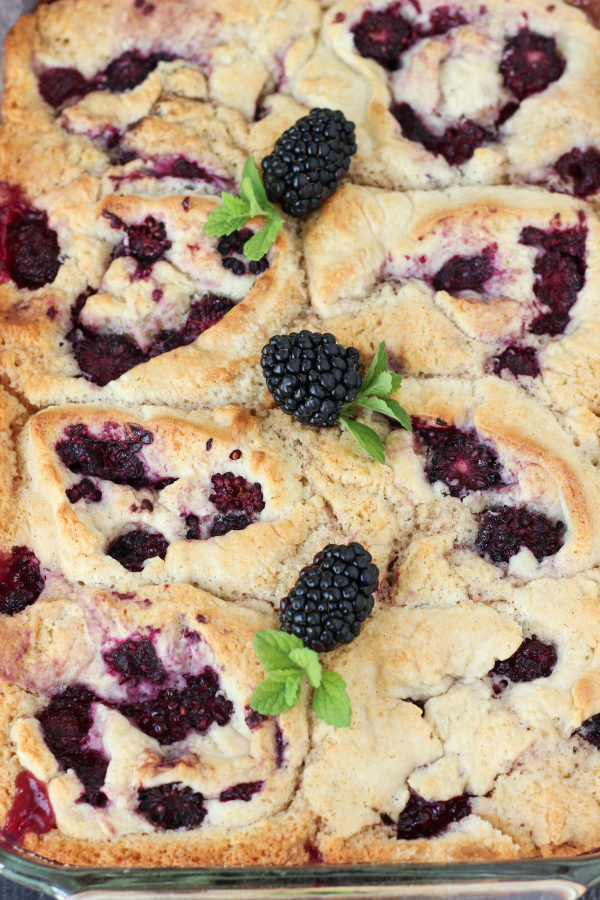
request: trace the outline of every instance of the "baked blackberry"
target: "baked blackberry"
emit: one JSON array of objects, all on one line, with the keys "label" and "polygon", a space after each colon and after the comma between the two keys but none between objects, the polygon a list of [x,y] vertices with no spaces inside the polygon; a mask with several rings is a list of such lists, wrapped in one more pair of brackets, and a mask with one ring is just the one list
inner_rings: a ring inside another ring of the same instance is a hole
[{"label": "baked blackberry", "polygon": [[272,153],[263,159],[262,164],[264,186],[269,200],[279,203],[285,212],[294,217],[299,217],[316,209],[336,190],[338,183],[348,171],[351,157],[356,151],[355,125],[346,119],[341,110],[313,109],[308,116],[302,117],[279,137]]},{"label": "baked blackberry", "polygon": [[338,419],[342,405],[354,401],[362,384],[359,368],[359,352],[354,348],[346,348],[337,343],[333,335],[302,331],[272,337],[262,351],[261,363],[267,386],[277,406],[304,424],[323,427],[332,427]]},{"label": "baked blackberry", "polygon": [[318,652],[330,651],[339,644],[348,644],[359,634],[362,622],[370,615],[374,604],[373,593],[378,586],[379,573],[370,555],[360,543],[353,542],[348,545],[328,545],[314,557],[313,563],[302,570],[296,583],[288,595],[280,602],[280,630],[296,635],[303,641],[304,645]]}]

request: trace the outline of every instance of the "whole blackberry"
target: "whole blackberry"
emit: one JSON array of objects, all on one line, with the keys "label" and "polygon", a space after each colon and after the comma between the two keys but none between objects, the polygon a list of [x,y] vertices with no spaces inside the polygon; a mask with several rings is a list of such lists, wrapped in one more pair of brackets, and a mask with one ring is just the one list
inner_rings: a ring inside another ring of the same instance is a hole
[{"label": "whole blackberry", "polygon": [[332,427],[337,420],[342,406],[354,400],[363,382],[359,372],[359,354],[355,348],[346,348],[337,343],[333,335],[303,331],[272,337],[262,351],[261,363],[265,380],[277,406],[303,423],[321,427]]},{"label": "whole blackberry", "polygon": [[346,545],[328,545],[314,557],[313,563],[302,570],[295,585],[280,606],[280,626],[282,631],[294,634],[301,639],[306,646],[318,652],[329,651],[340,643],[349,643],[359,634],[362,622],[370,615],[374,605],[373,594],[378,585],[379,573],[369,553],[357,541]]},{"label": "whole blackberry", "polygon": [[285,212],[294,217],[299,217],[318,208],[336,189],[339,182],[349,169],[350,157],[356,152],[355,127],[339,110],[313,109],[308,116],[302,117],[279,137],[271,154],[263,159],[262,164],[264,186],[269,200],[280,203]]}]

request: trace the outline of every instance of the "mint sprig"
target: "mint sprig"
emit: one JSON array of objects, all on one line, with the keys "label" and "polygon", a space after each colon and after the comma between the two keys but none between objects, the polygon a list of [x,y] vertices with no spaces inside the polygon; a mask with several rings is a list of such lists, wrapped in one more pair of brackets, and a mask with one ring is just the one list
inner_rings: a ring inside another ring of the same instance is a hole
[{"label": "mint sprig", "polygon": [[258,261],[266,254],[284,226],[284,220],[269,200],[253,157],[249,157],[244,166],[240,188],[240,198],[226,191],[221,194],[221,203],[208,217],[203,229],[206,235],[218,237],[227,236],[243,227],[249,219],[259,216],[265,217],[266,224],[244,243],[243,251],[246,258],[252,261]]},{"label": "mint sprig", "polygon": [[369,369],[363,380],[357,397],[351,402],[344,405],[340,411],[339,420],[346,429],[351,432],[360,445],[373,458],[380,463],[385,464],[385,449],[379,435],[371,428],[363,423],[355,421],[355,407],[371,409],[397,421],[408,431],[412,431],[410,416],[391,395],[398,391],[402,382],[402,376],[388,370],[388,357],[384,342],[381,342]]},{"label": "mint sprig", "polygon": [[304,645],[297,636],[273,629],[268,629],[255,632],[254,645],[256,655],[268,674],[253,692],[250,703],[252,709],[264,715],[277,715],[290,709],[298,703],[302,680],[305,676],[313,688],[312,707],[316,714],[328,724],[337,727],[349,727],[351,719],[351,707],[344,680],[339,674],[323,670],[317,653]]}]

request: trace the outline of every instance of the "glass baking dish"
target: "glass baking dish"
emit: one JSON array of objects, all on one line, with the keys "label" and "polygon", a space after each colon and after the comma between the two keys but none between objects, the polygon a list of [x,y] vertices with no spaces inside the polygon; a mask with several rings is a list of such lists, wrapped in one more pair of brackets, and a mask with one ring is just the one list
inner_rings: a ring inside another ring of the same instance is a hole
[{"label": "glass baking dish", "polygon": [[[600,884],[600,852],[579,857],[476,863],[328,866],[285,868],[195,868],[173,869],[88,868],[60,865],[37,857],[4,840],[0,834],[0,873],[6,878],[56,898],[78,898],[90,900],[150,900],[154,898],[185,900],[300,900],[311,898],[322,900],[374,900],[448,898],[455,900],[477,900],[481,898],[549,900],[575,900],[589,889]],[[2,88],[4,34],[20,13],[33,9],[39,0],[0,0],[0,97]]]}]

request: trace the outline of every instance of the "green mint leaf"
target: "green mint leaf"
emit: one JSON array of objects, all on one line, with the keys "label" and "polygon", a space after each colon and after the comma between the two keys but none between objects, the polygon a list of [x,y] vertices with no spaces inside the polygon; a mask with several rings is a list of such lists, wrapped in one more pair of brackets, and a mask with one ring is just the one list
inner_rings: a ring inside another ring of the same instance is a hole
[{"label": "green mint leaf", "polygon": [[390,411],[388,414],[394,418],[408,431],[412,432],[412,423],[409,415],[403,407],[395,400],[389,397],[385,401]]},{"label": "green mint leaf", "polygon": [[352,402],[356,405],[376,411],[390,417],[393,415],[388,404],[388,399],[374,396],[366,396],[368,397],[357,398]]},{"label": "green mint leaf", "polygon": [[289,709],[296,705],[300,696],[302,677],[302,673],[298,672],[295,676],[289,677],[285,683],[285,699]]},{"label": "green mint leaf", "polygon": [[291,678],[302,677],[302,673],[298,667],[289,667],[285,669],[270,670],[268,674],[268,678],[280,683],[285,683]]},{"label": "green mint leaf", "polygon": [[253,693],[249,704],[251,708],[263,715],[277,715],[290,709],[295,704],[289,702],[287,698],[288,693],[287,688],[288,680],[280,681],[268,677],[257,686]]},{"label": "green mint leaf", "polygon": [[284,225],[284,221],[280,216],[271,220],[256,233],[244,244],[243,251],[247,259],[254,261],[260,260],[268,251],[276,239],[278,234],[282,229]]},{"label": "green mint leaf", "polygon": [[392,384],[390,393],[396,393],[400,389],[402,382],[402,377],[396,373],[390,371],[390,375],[392,382]]},{"label": "green mint leaf", "polygon": [[242,227],[250,217],[250,208],[244,200],[226,192],[222,196],[222,203],[212,211],[208,217],[203,229],[204,234],[218,237],[228,235]]},{"label": "green mint leaf", "polygon": [[254,648],[258,659],[267,672],[275,670],[285,670],[291,668],[289,655],[292,650],[304,647],[301,639],[294,635],[273,629],[258,630],[254,636]]},{"label": "green mint leaf", "polygon": [[361,387],[359,394],[359,396],[372,395],[383,397],[387,396],[392,390],[392,380],[391,373],[386,371],[379,374],[366,390]]},{"label": "green mint leaf", "polygon": [[321,684],[322,669],[317,652],[306,647],[302,647],[291,651],[289,655],[289,659],[302,669],[304,674],[306,675],[311,685],[316,688]]},{"label": "green mint leaf", "polygon": [[381,373],[386,371],[388,367],[388,360],[387,353],[384,342],[381,342],[372,361],[371,365],[362,382],[361,388],[361,392],[366,391]]},{"label": "green mint leaf", "polygon": [[337,727],[349,727],[351,722],[351,706],[344,679],[337,673],[330,671],[323,671],[321,684],[313,693],[312,707],[317,716],[322,719],[328,724]]},{"label": "green mint leaf", "polygon": [[340,416],[339,420],[353,435],[361,446],[370,456],[381,464],[385,464],[385,455],[384,446],[381,440],[375,431],[368,426],[353,420],[344,416]]},{"label": "green mint leaf", "polygon": [[262,214],[267,215],[275,212],[275,208],[268,198],[258,170],[253,157],[249,157],[244,166],[240,188],[240,193],[242,197],[248,204],[251,210],[251,217]]}]

